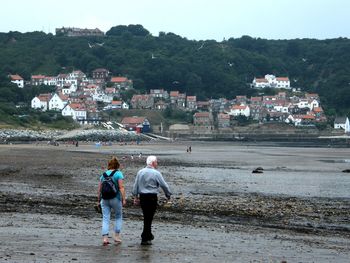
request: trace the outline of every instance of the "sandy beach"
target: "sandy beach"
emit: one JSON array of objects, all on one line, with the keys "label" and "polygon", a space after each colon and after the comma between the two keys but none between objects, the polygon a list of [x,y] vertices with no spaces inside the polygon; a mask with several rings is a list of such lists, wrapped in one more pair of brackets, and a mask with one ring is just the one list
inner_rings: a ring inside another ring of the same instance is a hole
[{"label": "sandy beach", "polygon": [[[350,174],[341,172],[350,168],[350,148],[314,148],[253,146],[242,143],[190,142],[174,142],[170,143],[143,143],[139,145],[124,145],[99,146],[81,143],[76,147],[71,145],[49,146],[44,144],[0,145],[0,262],[110,262],[114,260],[121,262],[341,262],[350,262]],[[122,245],[102,247],[100,234],[101,218],[94,210],[98,178],[112,154],[121,160],[129,203],[124,209],[123,240]],[[142,226],[142,215],[140,209],[131,204],[131,189],[137,170],[144,166],[145,158],[149,153],[159,156],[159,168],[174,193],[171,206],[162,206],[163,196],[154,223],[155,243],[149,247],[139,246]],[[263,173],[253,175],[252,170],[258,167],[263,167]],[[191,144],[192,153],[187,153],[186,149]]]}]

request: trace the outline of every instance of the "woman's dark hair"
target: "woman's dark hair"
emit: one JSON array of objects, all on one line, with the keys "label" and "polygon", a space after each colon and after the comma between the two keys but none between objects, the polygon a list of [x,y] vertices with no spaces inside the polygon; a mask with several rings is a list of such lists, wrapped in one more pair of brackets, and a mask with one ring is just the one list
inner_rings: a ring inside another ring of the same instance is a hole
[{"label": "woman's dark hair", "polygon": [[114,170],[119,169],[120,165],[120,164],[117,158],[115,157],[112,158],[112,159],[108,161],[108,170]]}]

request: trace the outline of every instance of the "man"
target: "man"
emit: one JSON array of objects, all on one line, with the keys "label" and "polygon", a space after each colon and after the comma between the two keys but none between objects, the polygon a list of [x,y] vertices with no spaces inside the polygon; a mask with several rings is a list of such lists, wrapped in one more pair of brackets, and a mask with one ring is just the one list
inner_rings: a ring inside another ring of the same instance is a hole
[{"label": "man", "polygon": [[172,194],[167,183],[165,181],[161,173],[156,169],[158,165],[156,156],[148,156],[146,162],[147,166],[138,172],[134,184],[132,193],[134,197],[134,203],[140,203],[143,214],[144,220],[143,233],[142,231],[141,238],[142,238],[141,245],[151,245],[154,238],[151,230],[153,218],[156,211],[158,198],[157,197],[159,191],[159,187],[162,188],[168,200]]}]

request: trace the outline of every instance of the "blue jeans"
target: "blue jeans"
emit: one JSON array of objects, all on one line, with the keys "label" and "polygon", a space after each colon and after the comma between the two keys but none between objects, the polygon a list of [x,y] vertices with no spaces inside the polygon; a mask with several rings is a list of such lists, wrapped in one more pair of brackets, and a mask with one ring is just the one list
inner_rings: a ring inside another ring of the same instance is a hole
[{"label": "blue jeans", "polygon": [[115,222],[114,231],[115,233],[119,233],[121,232],[122,222],[122,202],[116,196],[115,198],[107,200],[101,199],[102,217],[103,215],[102,228],[102,235],[108,235],[109,233],[109,228],[111,212],[111,209],[113,209],[115,214]]}]

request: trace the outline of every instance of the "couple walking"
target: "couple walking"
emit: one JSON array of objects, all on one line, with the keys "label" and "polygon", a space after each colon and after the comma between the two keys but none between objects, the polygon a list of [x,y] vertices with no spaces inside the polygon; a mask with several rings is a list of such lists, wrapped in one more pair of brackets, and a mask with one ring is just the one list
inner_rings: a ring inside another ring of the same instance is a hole
[{"label": "couple walking", "polygon": [[[159,187],[162,188],[168,200],[170,199],[171,193],[168,185],[165,181],[161,173],[157,169],[158,165],[157,156],[148,156],[146,162],[146,167],[138,171],[133,187],[132,193],[134,197],[134,204],[136,205],[140,204],[143,214],[143,231],[141,235],[141,245],[151,245],[154,238],[152,231],[152,222],[157,206]],[[98,189],[98,202],[101,206],[103,220],[102,221],[102,229],[103,245],[109,245],[109,229],[111,210],[114,210],[115,217],[114,234],[114,242],[117,244],[122,242],[120,234],[122,226],[122,208],[126,203],[126,196],[123,181],[123,173],[119,170],[120,166],[119,162],[114,156],[108,163],[108,169],[100,178]],[[108,185],[113,185],[117,188],[115,196],[106,196],[104,189],[108,188]],[[107,183],[112,182],[111,184]]]}]

